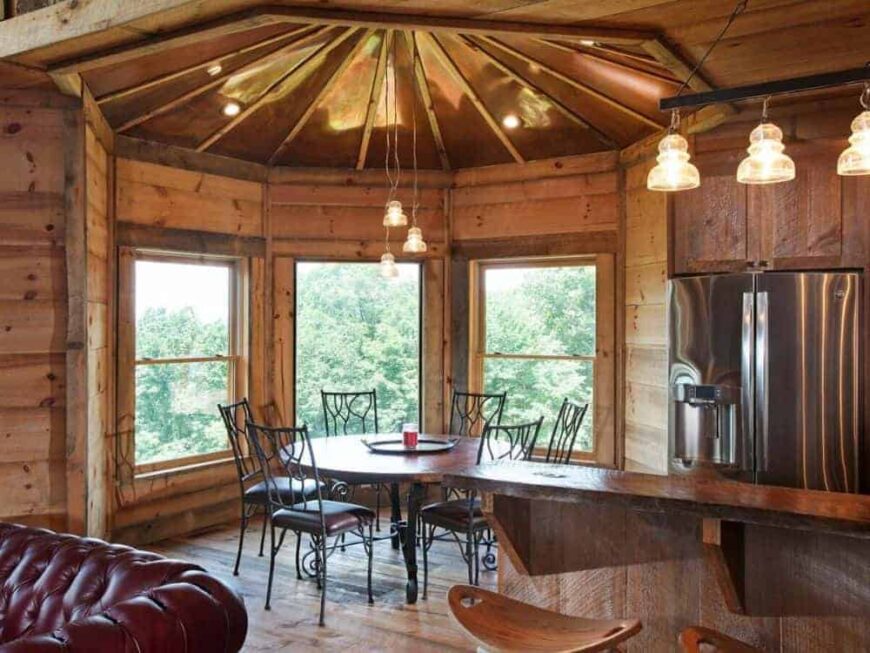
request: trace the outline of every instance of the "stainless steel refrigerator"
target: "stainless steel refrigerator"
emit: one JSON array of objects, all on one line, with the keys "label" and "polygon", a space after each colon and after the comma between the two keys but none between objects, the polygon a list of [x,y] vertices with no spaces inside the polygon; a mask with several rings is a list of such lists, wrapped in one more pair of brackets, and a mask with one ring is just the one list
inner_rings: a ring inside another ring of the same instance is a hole
[{"label": "stainless steel refrigerator", "polygon": [[861,275],[857,273],[785,273],[770,272],[702,276],[672,280],[668,287],[670,472],[722,476],[763,484],[848,492],[858,492],[859,453],[862,435],[861,402]]}]

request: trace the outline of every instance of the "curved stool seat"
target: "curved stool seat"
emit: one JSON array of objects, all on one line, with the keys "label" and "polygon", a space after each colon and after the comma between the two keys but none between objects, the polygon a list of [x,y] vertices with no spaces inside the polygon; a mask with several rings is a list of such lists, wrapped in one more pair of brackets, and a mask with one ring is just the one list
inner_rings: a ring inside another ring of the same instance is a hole
[{"label": "curved stool seat", "polygon": [[641,623],[635,619],[617,620],[603,620],[574,617],[543,609],[474,586],[458,585],[449,588],[448,601],[452,616],[464,631],[485,651],[566,652],[586,652],[607,650],[636,634],[641,628]]},{"label": "curved stool seat", "polygon": [[[685,629],[680,633],[679,641],[685,653],[698,653],[711,650],[717,653],[762,653],[759,649],[711,629],[700,626],[694,626]],[[707,646],[702,648],[702,644]]]}]

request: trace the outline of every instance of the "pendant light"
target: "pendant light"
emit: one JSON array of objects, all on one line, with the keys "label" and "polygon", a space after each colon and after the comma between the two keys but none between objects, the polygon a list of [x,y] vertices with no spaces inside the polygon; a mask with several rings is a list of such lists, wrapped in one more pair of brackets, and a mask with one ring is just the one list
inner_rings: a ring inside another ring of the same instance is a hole
[{"label": "pendant light", "polygon": [[768,104],[770,97],[768,96],[763,103],[761,123],[750,132],[750,145],[747,149],[749,155],[739,164],[737,172],[737,181],[746,184],[770,184],[793,180],[795,176],[795,166],[793,160],[784,152],[785,148],[782,142],[783,134],[780,128],[768,120]]},{"label": "pendant light", "polygon": [[[678,132],[680,117],[677,109],[671,112],[671,121],[667,133],[658,144],[657,163],[649,173],[647,179],[647,190],[660,191],[672,192],[697,188],[700,184],[700,177],[697,167],[691,163],[686,139]],[[679,97],[688,86],[712,51],[718,44],[734,21],[746,8],[748,0],[738,0],[722,29],[693,68],[678,90],[676,97]]]},{"label": "pendant light", "polygon": [[388,227],[398,227],[407,225],[407,216],[404,212],[401,202],[397,200],[391,200],[386,203],[383,226]]},{"label": "pendant light", "polygon": [[380,276],[384,278],[395,278],[399,276],[399,271],[395,261],[395,256],[387,250],[382,256],[380,260]]},{"label": "pendant light", "polygon": [[650,171],[647,178],[647,189],[653,191],[678,191],[696,188],[700,185],[700,176],[697,167],[690,162],[690,156],[688,152],[688,142],[678,131],[680,119],[678,111],[674,110],[671,115],[671,123],[666,136],[659,142],[658,149],[657,163]]},{"label": "pendant light", "polygon": [[[408,231],[407,238],[403,246],[403,252],[416,254],[427,252],[427,246],[423,238],[422,231],[417,225],[417,214],[419,206],[418,195],[418,177],[417,144],[416,105],[416,98],[412,96],[412,142],[413,164],[413,194],[411,214],[412,225]],[[417,70],[417,55],[416,40],[412,35],[411,39],[412,45],[412,70]]]},{"label": "pendant light", "polygon": [[[387,279],[396,279],[400,274],[393,254],[391,253],[389,235],[391,227],[398,227],[407,225],[407,216],[404,212],[401,202],[395,198],[398,187],[401,172],[397,144],[398,138],[396,88],[396,68],[395,53],[392,51],[392,83],[393,131],[391,144],[390,113],[391,98],[390,91],[390,61],[387,62],[388,68],[384,81],[385,123],[386,144],[385,159],[385,169],[388,185],[388,194],[383,221],[385,229],[385,250],[380,260],[380,276]],[[394,156],[394,170],[395,174],[391,173],[391,149]]]},{"label": "pendant light", "polygon": [[838,160],[837,171],[839,175],[848,176],[866,175],[870,174],[870,82],[865,82],[864,89],[859,101],[864,110],[852,121],[851,126],[852,133],[849,139],[850,146],[841,153]]}]

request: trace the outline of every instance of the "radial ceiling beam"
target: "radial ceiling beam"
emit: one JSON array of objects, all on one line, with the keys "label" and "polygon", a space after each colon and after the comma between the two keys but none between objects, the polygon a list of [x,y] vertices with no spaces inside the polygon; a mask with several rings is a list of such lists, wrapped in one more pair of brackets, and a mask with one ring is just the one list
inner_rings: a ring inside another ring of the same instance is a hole
[{"label": "radial ceiling beam", "polygon": [[425,39],[430,43],[432,51],[438,60],[443,65],[459,84],[471,102],[497,137],[517,163],[524,163],[525,160],[502,129],[498,121],[494,118],[468,80],[462,73],[438,40],[430,34],[426,34]]},{"label": "radial ceiling beam", "polygon": [[[647,76],[667,83],[679,85],[681,83],[671,74],[665,75],[666,68],[657,60],[626,54],[618,50],[593,46],[581,49],[561,42],[547,39],[533,39],[537,42],[566,53],[582,56],[629,70],[635,73]],[[627,63],[602,56],[595,51],[596,49],[620,57],[625,57],[643,64],[660,69],[661,73],[634,66]]]},{"label": "radial ceiling beam", "polygon": [[219,75],[207,83],[192,89],[173,99],[149,110],[138,116],[127,121],[115,129],[118,133],[123,132],[155,117],[166,113],[219,86],[234,75],[243,74],[259,66],[276,61],[294,49],[301,47],[328,31],[329,27],[315,27],[313,30],[283,47],[268,54],[258,58],[239,69]]},{"label": "radial ceiling beam", "polygon": [[603,143],[612,149],[621,149],[620,145],[604,132],[596,127],[572,109],[553,96],[549,94],[519,72],[493,55],[469,37],[462,37],[465,43],[511,79],[533,93],[542,96],[568,119],[582,127],[589,130]]},{"label": "radial ceiling beam", "polygon": [[170,82],[194,72],[201,70],[206,70],[216,65],[222,65],[223,61],[231,57],[237,57],[299,35],[312,30],[312,26],[303,26],[296,29],[262,40],[240,49],[216,57],[204,62],[191,65],[186,67],[107,94],[96,99],[99,104],[103,104],[121,99],[147,90],[162,84]]},{"label": "radial ceiling beam", "polygon": [[[442,133],[433,104],[425,72],[419,55],[413,63],[413,72],[416,86],[425,109],[430,128],[443,170],[450,170],[450,164]],[[416,44],[416,37],[413,32],[405,31],[403,35],[412,53],[419,50]]]},{"label": "radial ceiling beam", "polygon": [[363,169],[367,158],[368,150],[379,100],[384,88],[384,83],[386,78],[387,60],[394,34],[393,30],[385,30],[383,37],[370,92],[361,142],[356,165],[357,170]]},{"label": "radial ceiling beam", "polygon": [[538,68],[550,76],[571,87],[595,98],[605,104],[625,115],[656,129],[660,129],[662,125],[658,122],[599,91],[553,68],[544,62],[528,55],[510,46],[490,37],[481,37],[481,40],[521,60],[530,65]]},{"label": "radial ceiling beam", "polygon": [[324,57],[337,48],[353,34],[358,30],[352,28],[347,30],[302,58],[289,68],[262,91],[255,101],[249,104],[236,116],[216,130],[197,145],[196,150],[201,152],[205,151],[259,110],[278,90],[284,82],[296,74],[304,75],[315,68],[319,57]]},{"label": "radial ceiling beam", "polygon": [[[642,49],[673,73],[678,80],[685,80],[690,77],[693,67],[680,56],[659,36],[642,43]],[[688,87],[695,91],[702,92],[713,90],[713,88],[702,75],[701,71],[697,71],[689,82]]]},{"label": "radial ceiling beam", "polygon": [[322,100],[333,88],[337,81],[344,73],[363,48],[370,37],[374,33],[374,29],[369,29],[362,36],[331,74],[307,106],[298,120],[273,153],[269,160],[269,165],[273,165],[276,161],[290,145],[295,138],[302,130]]}]

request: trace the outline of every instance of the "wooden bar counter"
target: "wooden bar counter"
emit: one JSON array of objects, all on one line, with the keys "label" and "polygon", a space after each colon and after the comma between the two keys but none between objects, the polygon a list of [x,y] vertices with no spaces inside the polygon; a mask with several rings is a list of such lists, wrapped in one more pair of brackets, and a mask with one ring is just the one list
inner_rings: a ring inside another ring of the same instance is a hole
[{"label": "wooden bar counter", "polygon": [[528,462],[485,463],[445,477],[445,485],[479,491],[489,520],[499,538],[499,589],[512,597],[569,614],[593,617],[637,617],[643,621],[643,631],[628,644],[629,651],[676,651],[676,636],[682,628],[700,623],[770,651],[870,651],[870,497],[719,481],[650,475],[579,466],[562,466]]}]

